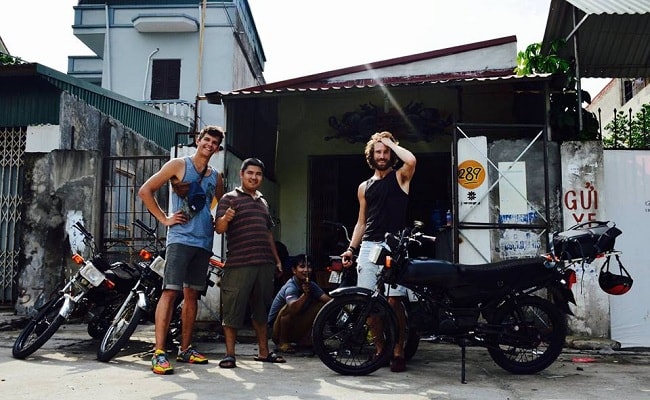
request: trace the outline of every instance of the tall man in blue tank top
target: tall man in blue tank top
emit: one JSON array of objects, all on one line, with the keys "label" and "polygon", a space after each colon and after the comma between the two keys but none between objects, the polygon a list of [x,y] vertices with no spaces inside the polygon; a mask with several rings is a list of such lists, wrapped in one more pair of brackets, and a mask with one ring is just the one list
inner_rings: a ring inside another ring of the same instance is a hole
[{"label": "tall man in blue tank top", "polygon": [[[165,346],[167,333],[174,309],[174,302],[179,293],[183,291],[184,301],[181,317],[182,325],[181,342],[176,361],[181,362],[199,364],[204,364],[209,361],[190,344],[197,312],[199,292],[205,289],[207,271],[212,250],[214,236],[212,215],[210,211],[210,205],[214,197],[219,198],[223,191],[223,186],[220,175],[208,165],[210,158],[219,151],[225,135],[222,127],[208,126],[201,130],[195,141],[197,146],[196,153],[190,157],[181,157],[172,159],[165,163],[160,170],[149,178],[139,190],[138,194],[149,211],[160,223],[168,227],[166,246],[166,263],[163,284],[163,291],[155,312],[155,347],[152,359],[152,371],[157,374],[173,374],[173,368],[167,357]],[[172,192],[170,215],[162,209],[153,194],[169,182],[172,184],[198,182],[205,193],[205,204],[197,204],[186,197],[179,196],[176,191]]]},{"label": "tall man in blue tank top", "polygon": [[[368,260],[369,253],[374,244],[383,241],[386,232],[396,233],[405,227],[410,183],[415,172],[416,158],[411,152],[400,146],[391,133],[385,131],[372,135],[365,148],[365,157],[370,168],[374,170],[373,176],[359,185],[357,192],[359,204],[359,214],[348,249],[342,255],[344,267],[351,267],[353,255],[359,250],[357,260],[358,286],[372,289],[376,287],[378,271],[379,267]],[[399,327],[399,337],[394,349],[391,364],[391,372],[402,372],[406,370],[404,349],[406,318],[401,304],[402,298],[407,295],[405,287],[398,286],[397,288],[387,287],[387,297],[397,316]],[[395,170],[398,159],[402,161],[402,165]],[[378,353],[382,350],[378,342]]]}]

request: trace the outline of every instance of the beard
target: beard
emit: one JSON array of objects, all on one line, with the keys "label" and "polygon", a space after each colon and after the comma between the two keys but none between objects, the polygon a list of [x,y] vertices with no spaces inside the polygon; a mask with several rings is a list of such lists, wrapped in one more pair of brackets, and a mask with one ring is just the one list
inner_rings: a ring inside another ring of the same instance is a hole
[{"label": "beard", "polygon": [[372,159],[372,165],[373,169],[380,171],[385,171],[392,167],[392,163],[388,160],[381,164],[378,164],[377,161],[378,160]]}]

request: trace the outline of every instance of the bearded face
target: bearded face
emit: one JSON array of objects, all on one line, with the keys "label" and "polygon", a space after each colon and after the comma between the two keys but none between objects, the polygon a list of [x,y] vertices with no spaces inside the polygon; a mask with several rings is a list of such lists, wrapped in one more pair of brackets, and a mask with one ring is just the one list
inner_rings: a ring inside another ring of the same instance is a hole
[{"label": "bearded face", "polygon": [[374,146],[373,155],[371,162],[373,169],[380,171],[385,171],[392,167],[392,154],[390,148],[381,143],[377,142]]}]

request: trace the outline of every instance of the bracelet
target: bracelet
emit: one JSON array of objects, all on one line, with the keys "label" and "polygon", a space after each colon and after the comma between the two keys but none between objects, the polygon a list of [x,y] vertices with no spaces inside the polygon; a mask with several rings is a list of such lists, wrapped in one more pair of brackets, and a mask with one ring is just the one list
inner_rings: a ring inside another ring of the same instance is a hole
[{"label": "bracelet", "polygon": [[357,250],[355,247],[351,246],[349,246],[347,250],[348,251],[349,251],[353,254],[355,254]]}]

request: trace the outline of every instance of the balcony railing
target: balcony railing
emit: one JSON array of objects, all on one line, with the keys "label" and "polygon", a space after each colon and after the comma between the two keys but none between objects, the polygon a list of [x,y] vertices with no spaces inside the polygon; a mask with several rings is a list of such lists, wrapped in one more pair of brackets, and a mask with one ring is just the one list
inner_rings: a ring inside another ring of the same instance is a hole
[{"label": "balcony railing", "polygon": [[195,104],[182,100],[148,100],[141,103],[155,108],[167,114],[192,122],[195,120]]}]

